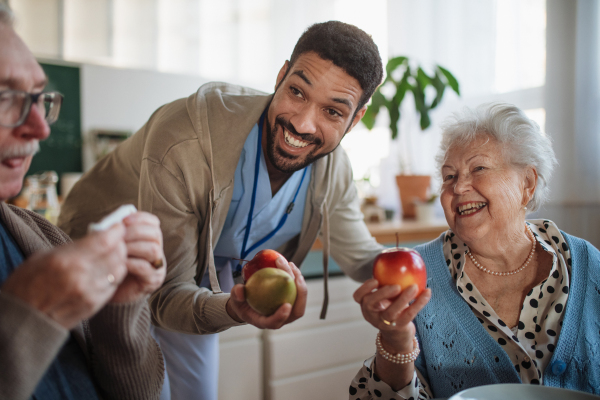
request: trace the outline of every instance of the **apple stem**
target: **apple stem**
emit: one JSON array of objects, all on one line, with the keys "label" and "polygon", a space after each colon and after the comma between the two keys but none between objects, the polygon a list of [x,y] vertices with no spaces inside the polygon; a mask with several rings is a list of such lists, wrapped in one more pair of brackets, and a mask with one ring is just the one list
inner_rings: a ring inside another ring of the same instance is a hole
[{"label": "apple stem", "polygon": [[396,239],[396,246],[398,249],[399,245],[399,233],[397,232],[395,233]]},{"label": "apple stem", "polygon": [[250,261],[248,260],[238,258],[234,258],[232,257],[233,260],[248,262]]}]

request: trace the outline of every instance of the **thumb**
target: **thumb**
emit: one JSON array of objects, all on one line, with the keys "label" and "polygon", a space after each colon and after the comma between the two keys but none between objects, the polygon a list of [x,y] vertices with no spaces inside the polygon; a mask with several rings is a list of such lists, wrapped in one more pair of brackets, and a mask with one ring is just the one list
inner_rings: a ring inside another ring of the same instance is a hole
[{"label": "thumb", "polygon": [[243,285],[241,284],[236,284],[231,290],[231,297],[234,301],[238,302],[242,302],[245,301],[245,289]]}]

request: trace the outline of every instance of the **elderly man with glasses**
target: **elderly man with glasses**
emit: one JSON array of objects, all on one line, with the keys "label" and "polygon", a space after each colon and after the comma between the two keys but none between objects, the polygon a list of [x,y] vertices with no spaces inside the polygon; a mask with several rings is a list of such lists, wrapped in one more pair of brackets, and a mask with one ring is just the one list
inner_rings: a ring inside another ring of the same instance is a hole
[{"label": "elderly man with glasses", "polygon": [[[76,242],[71,242],[67,235],[35,213],[0,203],[0,399],[157,399],[163,383],[164,370],[161,351],[150,335],[150,314],[146,299],[164,280],[162,240],[158,219],[149,213],[135,213],[104,231],[93,233]],[[50,135],[49,124],[57,120],[62,100],[61,94],[42,92],[47,80],[43,71],[25,45],[13,30],[10,10],[0,1],[0,202],[18,194],[32,158],[39,148],[38,143]]]}]

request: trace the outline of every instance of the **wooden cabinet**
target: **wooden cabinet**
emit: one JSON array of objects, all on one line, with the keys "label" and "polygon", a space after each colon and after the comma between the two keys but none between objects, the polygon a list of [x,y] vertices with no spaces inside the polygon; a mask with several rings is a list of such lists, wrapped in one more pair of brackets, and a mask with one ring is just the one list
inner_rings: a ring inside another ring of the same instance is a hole
[{"label": "wooden cabinet", "polygon": [[308,301],[305,316],[279,330],[260,330],[247,326],[230,329],[220,335],[220,351],[221,355],[219,393],[219,400],[238,399],[251,400],[258,399],[276,400],[315,399],[347,399],[349,383],[361,367],[363,361],[374,354],[376,330],[363,319],[358,304],[353,301],[352,294],[360,284],[342,276],[330,278],[330,301],[326,320],[320,320],[319,316],[323,297],[323,279],[308,280]]}]

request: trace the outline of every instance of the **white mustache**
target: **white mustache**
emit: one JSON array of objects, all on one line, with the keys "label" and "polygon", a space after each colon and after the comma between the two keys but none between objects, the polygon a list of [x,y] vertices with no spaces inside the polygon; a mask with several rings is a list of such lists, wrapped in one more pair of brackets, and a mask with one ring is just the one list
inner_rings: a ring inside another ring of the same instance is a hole
[{"label": "white mustache", "polygon": [[21,158],[34,155],[39,151],[39,144],[38,140],[34,140],[23,145],[18,145],[4,148],[0,148],[0,161],[15,158]]}]

